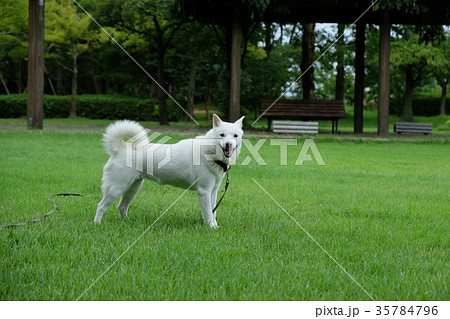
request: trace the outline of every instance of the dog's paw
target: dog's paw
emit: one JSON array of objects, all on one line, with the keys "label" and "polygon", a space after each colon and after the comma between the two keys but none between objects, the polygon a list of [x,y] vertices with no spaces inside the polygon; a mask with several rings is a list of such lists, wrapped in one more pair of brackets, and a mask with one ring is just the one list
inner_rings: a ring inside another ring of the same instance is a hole
[{"label": "dog's paw", "polygon": [[101,224],[101,219],[96,217],[94,219],[94,223],[97,224]]},{"label": "dog's paw", "polygon": [[214,219],[210,221],[206,224],[212,229],[217,229],[221,226],[218,226],[217,221]]}]

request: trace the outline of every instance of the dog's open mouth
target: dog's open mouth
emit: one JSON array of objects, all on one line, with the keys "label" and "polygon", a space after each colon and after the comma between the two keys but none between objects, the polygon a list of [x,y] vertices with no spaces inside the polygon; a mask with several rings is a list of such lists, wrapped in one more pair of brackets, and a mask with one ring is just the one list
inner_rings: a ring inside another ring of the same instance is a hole
[{"label": "dog's open mouth", "polygon": [[233,149],[228,143],[225,147],[222,147],[223,153],[226,158],[230,158],[232,155],[234,151],[234,147]]}]

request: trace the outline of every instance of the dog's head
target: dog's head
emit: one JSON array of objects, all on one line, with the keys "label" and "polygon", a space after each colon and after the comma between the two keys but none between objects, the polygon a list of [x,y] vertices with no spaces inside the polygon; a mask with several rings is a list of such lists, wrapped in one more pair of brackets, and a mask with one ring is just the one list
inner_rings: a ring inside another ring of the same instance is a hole
[{"label": "dog's head", "polygon": [[241,149],[243,132],[242,128],[243,124],[244,116],[237,120],[236,122],[232,123],[222,121],[215,113],[213,116],[213,129],[215,137],[218,139],[218,143],[222,151],[225,158],[229,159],[234,155],[238,156]]}]

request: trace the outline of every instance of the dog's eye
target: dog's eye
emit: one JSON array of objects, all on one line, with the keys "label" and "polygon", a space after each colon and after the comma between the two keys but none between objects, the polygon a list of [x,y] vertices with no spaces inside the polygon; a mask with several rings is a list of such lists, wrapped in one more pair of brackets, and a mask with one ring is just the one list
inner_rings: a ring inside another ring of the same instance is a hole
[{"label": "dog's eye", "polygon": [[237,138],[238,136],[238,134],[234,134],[234,137]]},{"label": "dog's eye", "polygon": [[221,132],[220,137],[224,137],[226,135],[222,133]]}]

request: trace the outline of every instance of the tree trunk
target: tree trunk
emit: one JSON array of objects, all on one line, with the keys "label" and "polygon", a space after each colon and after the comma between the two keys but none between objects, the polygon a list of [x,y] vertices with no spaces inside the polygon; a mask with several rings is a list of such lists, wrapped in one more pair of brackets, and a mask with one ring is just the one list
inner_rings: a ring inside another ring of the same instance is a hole
[{"label": "tree trunk", "polygon": [[25,92],[26,90],[26,86],[25,88],[23,83],[22,76],[22,64],[20,63],[17,64],[17,69],[16,74],[17,74],[15,82],[16,82],[17,88],[17,92],[20,94]]},{"label": "tree trunk", "polygon": [[314,98],[314,69],[313,65],[314,59],[314,35],[315,23],[303,23],[302,46],[302,58],[301,69],[303,73],[302,78],[303,100],[309,100]]},{"label": "tree trunk", "polygon": [[211,99],[212,94],[212,90],[208,88],[204,94],[205,102],[205,107],[206,119],[209,120],[210,120],[209,111],[209,106]]},{"label": "tree trunk", "polygon": [[142,84],[140,83],[136,83],[135,88],[135,93],[136,97],[140,97],[141,95]]},{"label": "tree trunk", "polygon": [[385,137],[389,136],[389,103],[390,81],[390,37],[391,23],[389,13],[388,11],[382,11],[380,14],[379,46],[379,68],[378,91],[378,136]]},{"label": "tree trunk", "polygon": [[[158,91],[159,111],[159,121],[160,125],[169,125],[167,110],[165,93],[161,87],[158,87]],[[165,87],[165,82],[164,59],[164,49],[163,44],[161,38],[161,43],[158,43],[158,47],[157,51],[158,55],[158,82],[160,86]]]},{"label": "tree trunk", "polygon": [[231,36],[231,52],[230,85],[230,96],[228,112],[228,119],[231,123],[239,119],[240,113],[240,96],[241,74],[241,52],[242,30],[242,18],[240,5],[237,1],[234,6],[234,13],[232,17]]},{"label": "tree trunk", "polygon": [[187,111],[191,117],[187,117],[189,118],[187,119],[192,121],[192,119],[194,115],[195,92],[196,64],[194,61],[191,61],[190,74],[189,78],[188,93]]},{"label": "tree trunk", "polygon": [[[270,22],[264,22],[265,28],[265,45],[264,49],[266,53],[266,56],[265,61],[267,62],[270,58],[270,56],[274,46],[274,42],[272,28],[272,23]],[[264,84],[264,89],[267,95],[267,97],[271,97],[269,92],[272,92],[273,86],[273,82],[272,77],[268,73],[266,77],[265,75],[261,80]],[[257,119],[259,115],[260,111],[260,103],[254,103],[254,113],[255,119]]]},{"label": "tree trunk", "polygon": [[91,66],[91,70],[92,78],[96,94],[101,94],[100,89],[100,88],[96,75],[96,69],[95,64],[91,59],[90,66]]},{"label": "tree trunk", "polygon": [[[344,77],[345,73],[344,64],[344,47],[345,45],[343,36],[339,38],[336,46],[337,56],[337,70],[335,88],[335,100],[344,100],[344,83],[345,79]],[[337,37],[341,36],[345,30],[345,24],[338,24],[338,32]]]},{"label": "tree trunk", "polygon": [[230,90],[231,80],[231,25],[228,26],[230,27],[226,27],[225,30],[224,45],[223,45],[225,53],[226,59],[225,63],[226,67],[226,71],[224,76],[225,90],[225,95],[222,100],[221,103],[223,103],[224,107],[224,115],[228,117],[228,108],[230,104],[230,94],[231,88]]},{"label": "tree trunk", "polygon": [[410,70],[406,70],[406,86],[404,98],[403,109],[401,116],[401,119],[405,121],[413,121],[414,119],[412,108],[412,99],[414,87],[415,85],[413,76]]},{"label": "tree trunk", "polygon": [[337,70],[336,80],[335,93],[335,99],[338,100],[344,100],[344,86],[345,80],[344,76],[345,74],[344,65],[338,65]]},{"label": "tree trunk", "polygon": [[53,95],[56,95],[56,92],[54,87],[53,82],[51,78],[51,76],[45,69],[45,75],[47,75],[48,82],[51,89]]},{"label": "tree trunk", "polygon": [[358,22],[356,26],[355,53],[355,75],[354,98],[354,133],[363,133],[363,112],[364,90],[365,65],[364,61],[365,49],[365,22]]},{"label": "tree trunk", "polygon": [[0,71],[0,78],[7,94],[8,95],[10,95],[10,93],[5,81],[4,80],[3,76],[2,75]]},{"label": "tree trunk", "polygon": [[57,61],[57,67],[56,86],[56,94],[59,95],[65,95],[65,91],[63,79],[64,75],[64,71],[59,58]]},{"label": "tree trunk", "polygon": [[445,115],[446,97],[447,93],[447,89],[448,81],[444,81],[441,85],[442,90],[441,92],[440,109],[440,115]]},{"label": "tree trunk", "polygon": [[273,48],[273,43],[272,26],[271,28],[272,24],[271,22],[264,22],[265,30],[265,44],[264,49],[268,59],[270,56],[271,52]]},{"label": "tree trunk", "polygon": [[158,91],[159,87],[153,82],[154,81],[150,82],[148,86],[149,90],[149,98],[158,98]]},{"label": "tree trunk", "polygon": [[77,62],[77,56],[78,56],[75,52],[72,56],[73,60],[72,74],[72,78],[71,99],[71,105],[69,118],[74,118],[78,115],[76,115],[77,94],[77,79],[78,75]]},{"label": "tree trunk", "polygon": [[28,129],[43,129],[43,106],[44,84],[44,15],[44,3],[37,0],[29,0],[28,33],[28,83],[27,106],[27,111]]}]

